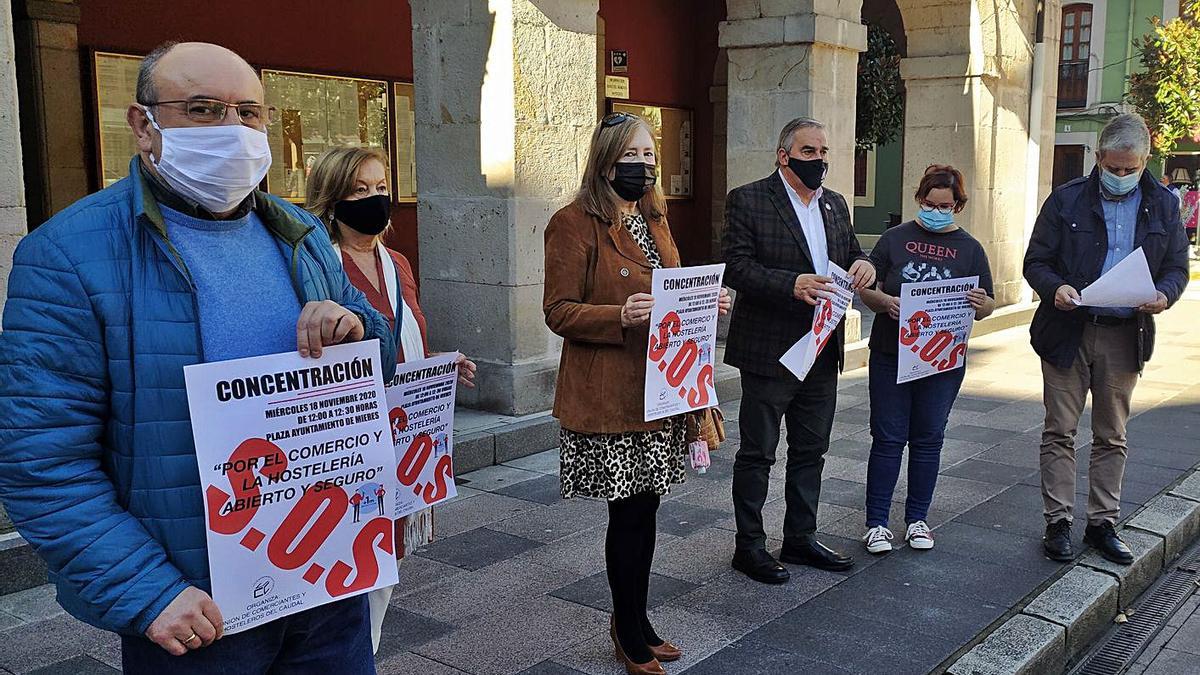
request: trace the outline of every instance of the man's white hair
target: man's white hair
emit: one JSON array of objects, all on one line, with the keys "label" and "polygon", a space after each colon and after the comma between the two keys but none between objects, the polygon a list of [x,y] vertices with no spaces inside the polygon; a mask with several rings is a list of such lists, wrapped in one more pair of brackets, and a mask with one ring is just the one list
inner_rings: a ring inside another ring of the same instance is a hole
[{"label": "man's white hair", "polygon": [[1139,157],[1144,158],[1150,154],[1150,134],[1144,119],[1136,113],[1124,113],[1116,116],[1107,123],[1099,135],[1098,150],[1101,156],[1110,151],[1124,151],[1131,152]]}]

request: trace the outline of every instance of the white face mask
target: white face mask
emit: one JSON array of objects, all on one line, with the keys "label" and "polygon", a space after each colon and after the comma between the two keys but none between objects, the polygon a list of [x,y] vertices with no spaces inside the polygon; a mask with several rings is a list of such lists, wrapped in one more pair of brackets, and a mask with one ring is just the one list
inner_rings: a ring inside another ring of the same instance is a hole
[{"label": "white face mask", "polygon": [[162,157],[151,158],[159,174],[171,188],[213,213],[224,213],[232,210],[256,188],[265,176],[271,164],[271,156],[267,134],[241,124],[167,128],[160,128],[149,109],[144,108],[147,118],[162,137]]}]

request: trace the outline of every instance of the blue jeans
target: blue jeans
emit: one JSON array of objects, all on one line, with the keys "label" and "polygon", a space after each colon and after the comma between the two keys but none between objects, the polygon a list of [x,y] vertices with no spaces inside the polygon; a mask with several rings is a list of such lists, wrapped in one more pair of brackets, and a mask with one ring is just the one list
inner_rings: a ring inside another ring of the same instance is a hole
[{"label": "blue jeans", "polygon": [[210,645],[176,657],[144,637],[122,636],[122,671],[128,675],[194,675],[376,675],[372,646],[367,596],[364,594],[297,613],[239,633],[226,636]]},{"label": "blue jeans", "polygon": [[905,513],[906,524],[926,519],[937,479],[947,420],[965,374],[965,367],[902,384],[896,384],[898,356],[872,351],[869,364],[870,426],[873,440],[868,463],[866,507],[867,527],[887,526],[891,501],[900,470],[905,445],[909,447],[908,486]]}]

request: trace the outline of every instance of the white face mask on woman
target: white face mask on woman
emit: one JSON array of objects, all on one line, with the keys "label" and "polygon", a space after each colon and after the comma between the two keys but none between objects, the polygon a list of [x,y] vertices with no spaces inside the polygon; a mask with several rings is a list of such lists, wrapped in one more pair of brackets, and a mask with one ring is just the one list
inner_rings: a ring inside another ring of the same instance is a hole
[{"label": "white face mask on woman", "polygon": [[144,108],[147,117],[162,139],[161,157],[151,159],[159,174],[172,189],[213,213],[224,213],[232,210],[256,188],[265,176],[271,164],[270,149],[266,133],[241,124],[161,128],[148,108]]}]

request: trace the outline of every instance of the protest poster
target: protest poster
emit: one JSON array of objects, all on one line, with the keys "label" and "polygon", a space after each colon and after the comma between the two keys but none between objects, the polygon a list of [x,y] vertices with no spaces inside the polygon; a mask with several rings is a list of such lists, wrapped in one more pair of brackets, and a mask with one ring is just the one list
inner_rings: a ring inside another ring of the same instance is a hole
[{"label": "protest poster", "polygon": [[395,456],[389,436],[377,340],[324,348],[321,358],[305,358],[294,352],[195,365],[184,368],[189,407],[204,499],[207,545],[213,598],[223,614],[225,634],[236,633],[290,614],[397,583],[392,515],[385,510],[387,496],[396,493]]},{"label": "protest poster", "polygon": [[458,371],[456,363],[459,353],[446,353],[427,359],[400,364],[385,390],[389,420],[396,458],[396,478],[399,484],[393,509],[394,518],[400,518],[457,496],[453,464],[453,423]]},{"label": "protest poster", "polygon": [[655,303],[651,313],[644,392],[644,420],[651,421],[716,405],[715,372],[715,358],[718,305],[725,264],[694,267],[655,269],[652,274],[652,293]]},{"label": "protest poster", "polygon": [[964,366],[968,339],[976,315],[966,298],[967,291],[978,286],[977,276],[901,284],[897,384],[911,381]]},{"label": "protest poster", "polygon": [[845,270],[831,261],[829,267],[827,276],[833,278],[834,289],[815,306],[811,329],[780,358],[780,362],[798,379],[803,381],[834,333],[853,300],[853,280]]}]

